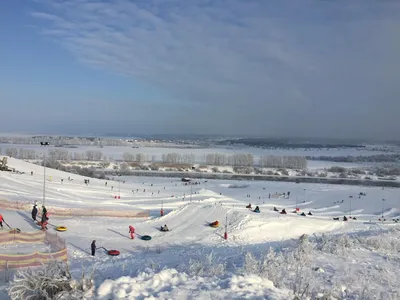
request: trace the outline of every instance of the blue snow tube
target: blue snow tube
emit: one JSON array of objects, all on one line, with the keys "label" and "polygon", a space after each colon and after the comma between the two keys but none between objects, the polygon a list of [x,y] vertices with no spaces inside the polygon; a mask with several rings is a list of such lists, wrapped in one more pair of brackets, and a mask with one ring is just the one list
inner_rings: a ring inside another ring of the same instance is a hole
[{"label": "blue snow tube", "polygon": [[145,235],[140,238],[143,240],[151,240],[152,238],[152,237],[148,235]]},{"label": "blue snow tube", "polygon": [[256,213],[260,213],[260,211],[253,211]]}]

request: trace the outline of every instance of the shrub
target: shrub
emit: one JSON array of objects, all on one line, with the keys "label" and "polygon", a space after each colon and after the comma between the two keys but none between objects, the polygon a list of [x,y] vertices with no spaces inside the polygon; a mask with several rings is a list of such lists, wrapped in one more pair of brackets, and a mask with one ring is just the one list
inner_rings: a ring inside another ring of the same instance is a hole
[{"label": "shrub", "polygon": [[212,171],[215,173],[218,173],[219,171],[218,167],[214,167],[216,166],[212,167]]},{"label": "shrub", "polygon": [[53,260],[39,269],[21,269],[16,274],[8,289],[8,294],[12,300],[21,300],[25,299],[34,300],[52,299],[57,300],[67,299],[71,300],[88,299],[93,296],[93,282],[94,272],[87,278],[84,271],[82,273],[82,278],[78,280],[73,279],[68,266],[67,263]]},{"label": "shrub", "polygon": [[212,252],[211,252],[202,259],[196,259],[194,260],[190,259],[189,264],[189,273],[190,275],[201,276],[218,276],[224,274],[226,270],[226,264],[221,262],[216,258]]},{"label": "shrub", "polygon": [[333,166],[329,168],[328,171],[334,173],[344,173],[348,170],[346,168],[338,166]]},{"label": "shrub", "polygon": [[281,175],[289,176],[289,172],[285,169],[281,169],[283,170],[280,170]]}]

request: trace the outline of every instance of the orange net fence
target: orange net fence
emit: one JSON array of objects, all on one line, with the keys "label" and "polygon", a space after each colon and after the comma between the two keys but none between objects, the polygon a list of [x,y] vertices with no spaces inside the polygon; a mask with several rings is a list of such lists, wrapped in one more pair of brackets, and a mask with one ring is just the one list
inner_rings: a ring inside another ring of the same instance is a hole
[{"label": "orange net fence", "polygon": [[[146,218],[150,216],[150,212],[147,210],[116,210],[102,209],[101,207],[97,207],[92,209],[86,208],[67,208],[57,207],[50,205],[46,205],[47,210],[51,216],[55,217],[60,216],[74,216],[111,217],[134,218]],[[19,210],[24,211],[31,212],[33,203],[26,201],[12,201],[0,199],[0,208],[8,210]],[[40,212],[40,208],[39,205],[37,206]]]},{"label": "orange net fence", "polygon": [[68,261],[67,250],[65,240],[59,237],[59,235],[47,232],[19,232],[15,230],[0,233],[0,245],[4,245],[14,243],[29,243],[33,244],[42,243],[49,246],[51,250],[47,253],[41,252],[37,252],[26,254],[0,254],[0,271],[26,267],[39,266],[50,261],[50,260],[55,259],[64,261]]}]

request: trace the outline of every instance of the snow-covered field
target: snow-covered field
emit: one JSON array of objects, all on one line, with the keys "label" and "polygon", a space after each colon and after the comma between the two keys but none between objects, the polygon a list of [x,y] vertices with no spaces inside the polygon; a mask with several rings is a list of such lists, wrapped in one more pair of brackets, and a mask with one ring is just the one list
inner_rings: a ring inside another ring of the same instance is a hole
[{"label": "snow-covered field", "polygon": [[[84,177],[46,168],[46,206],[50,213],[50,224],[49,230],[54,231],[54,226],[64,225],[69,229],[61,234],[67,241],[71,269],[78,275],[82,266],[96,265],[96,299],[293,299],[293,292],[304,291],[304,295],[313,295],[331,290],[342,295],[339,299],[373,299],[368,296],[376,295],[378,299],[397,299],[392,295],[399,296],[398,265],[400,257],[396,247],[400,245],[396,223],[391,220],[400,217],[400,194],[398,189],[388,189],[338,185],[302,184],[278,182],[195,180],[200,184],[186,185],[180,179],[141,177],[119,177],[119,181],[108,181],[91,178],[88,185],[84,185]],[[20,160],[8,158],[8,166],[24,173],[0,172],[0,199],[29,203],[36,201],[41,205],[43,194],[43,168]],[[51,213],[54,208],[80,208],[98,210],[103,209],[120,211],[133,210],[150,210],[150,217],[143,219],[96,217],[54,217]],[[8,224],[23,231],[37,231],[38,227],[31,220],[29,211],[1,210]],[[117,257],[108,256],[102,249],[98,249],[95,258],[90,255],[90,243],[95,238],[98,248],[117,249],[122,253]],[[296,241],[303,234],[320,237],[297,245]],[[136,227],[137,237],[131,241],[128,233],[128,225]],[[245,208],[248,203],[260,207],[261,213],[257,214]],[[333,221],[332,217],[356,216],[347,222]],[[274,274],[267,272],[256,264],[266,261]],[[217,219],[222,225],[215,229],[207,225]],[[365,279],[371,282],[367,290],[364,283],[349,280]],[[170,232],[159,232],[158,227],[168,224]],[[273,207],[287,210],[287,216],[273,211]],[[13,246],[0,248],[0,253],[9,253]],[[267,254],[270,246],[276,251],[262,259],[262,253]],[[151,241],[140,240],[141,235],[152,235]],[[35,250],[35,245],[24,249],[28,253]],[[296,206],[300,208],[299,214],[291,213]],[[300,216],[301,212],[310,212],[314,215]],[[166,214],[160,218],[161,204]],[[224,241],[225,225],[229,238]],[[282,196],[290,190],[290,198]],[[329,233],[324,239],[320,238],[322,233]],[[378,221],[382,214],[387,221]],[[310,281],[308,285],[301,281]]]}]

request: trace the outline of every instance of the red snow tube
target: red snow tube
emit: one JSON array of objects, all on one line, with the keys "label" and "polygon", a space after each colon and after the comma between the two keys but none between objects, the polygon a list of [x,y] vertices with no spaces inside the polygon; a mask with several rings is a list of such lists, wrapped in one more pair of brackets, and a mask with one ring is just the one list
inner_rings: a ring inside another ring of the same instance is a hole
[{"label": "red snow tube", "polygon": [[113,256],[118,256],[120,253],[120,251],[116,250],[108,250],[108,255]]}]

